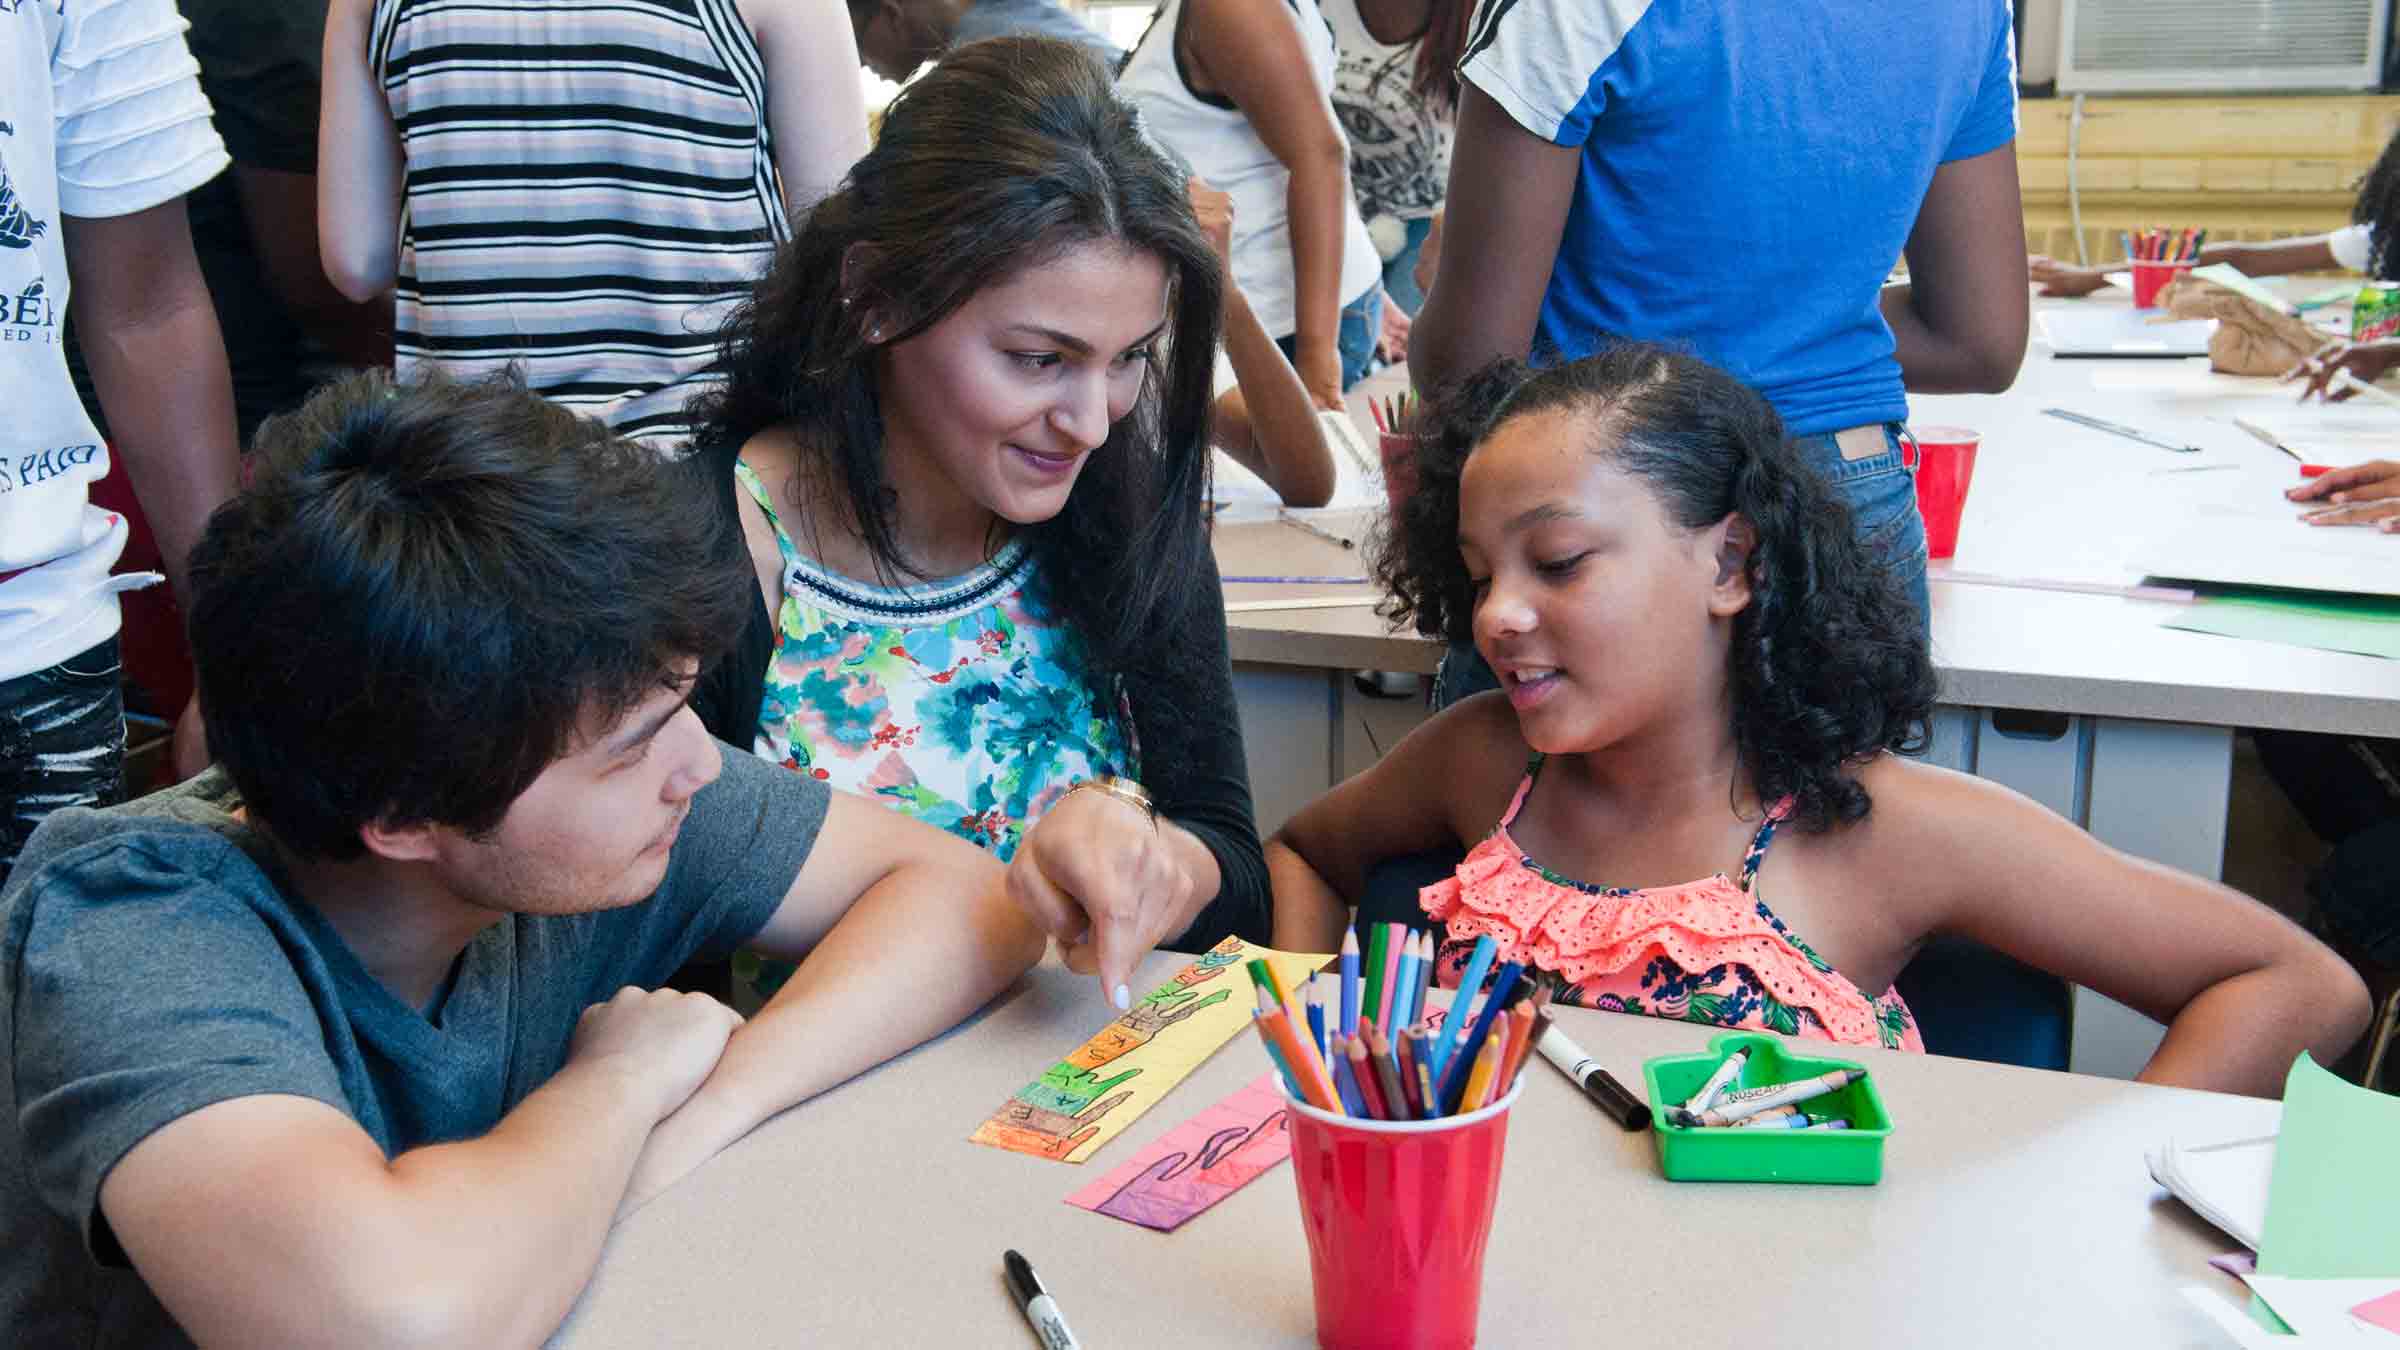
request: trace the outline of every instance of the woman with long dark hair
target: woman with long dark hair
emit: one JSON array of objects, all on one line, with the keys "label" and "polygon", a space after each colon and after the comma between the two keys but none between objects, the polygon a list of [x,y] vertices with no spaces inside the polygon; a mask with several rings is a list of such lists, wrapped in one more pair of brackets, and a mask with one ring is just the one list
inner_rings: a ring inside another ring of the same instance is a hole
[{"label": "woman with long dark hair", "polygon": [[1145,138],[1133,110],[1075,47],[1047,39],[995,39],[958,49],[894,100],[875,147],[810,215],[723,335],[723,386],[696,406],[695,473],[751,546],[761,591],[736,659],[705,679],[695,701],[718,736],[981,843],[1010,863],[1013,893],[1122,1004],[1135,962],[1154,945],[1264,935],[1267,892],[1230,690],[1222,602],[1203,517],[1212,362],[1220,318],[1221,269],[1186,200],[1186,181]]}]

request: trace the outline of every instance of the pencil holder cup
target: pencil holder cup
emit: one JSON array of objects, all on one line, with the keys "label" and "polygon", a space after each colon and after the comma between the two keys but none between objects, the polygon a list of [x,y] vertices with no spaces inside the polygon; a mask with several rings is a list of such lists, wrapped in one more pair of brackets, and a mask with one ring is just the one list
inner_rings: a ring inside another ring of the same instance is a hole
[{"label": "pencil holder cup", "polygon": [[2195,259],[2173,261],[2134,260],[2130,263],[2132,278],[2133,303],[2138,308],[2155,308],[2161,291],[2170,283],[2192,269],[2197,264]]},{"label": "pencil holder cup", "polygon": [[1911,428],[1910,437],[1916,447],[1915,491],[1926,537],[1929,559],[1947,559],[1955,554],[1964,507],[1980,444],[1980,433],[1957,427]]},{"label": "pencil holder cup", "polygon": [[1416,454],[1422,438],[1411,432],[1385,432],[1380,434],[1379,448],[1383,479],[1389,508],[1396,523],[1406,500],[1414,494],[1416,483]]},{"label": "pencil holder cup", "polygon": [[[1893,1125],[1870,1076],[1857,1062],[1793,1054],[1785,1037],[1767,1034],[1731,1033],[1714,1037],[1708,1053],[1652,1058],[1643,1067],[1663,1175],[1671,1181],[1789,1182],[1870,1185],[1881,1180],[1883,1147]],[[1702,1088],[1721,1064],[1735,1051],[1748,1051],[1746,1062],[1727,1090],[1796,1082],[1840,1069],[1859,1075],[1843,1087],[1799,1104],[1801,1112],[1846,1121],[1847,1128],[1835,1130],[1744,1126],[1693,1127],[1675,1124],[1670,1116]]]},{"label": "pencil holder cup", "polygon": [[1451,1350],[1475,1345],[1486,1245],[1492,1225],[1510,1113],[1522,1088],[1522,1078],[1504,1098],[1475,1112],[1426,1121],[1382,1121],[1333,1115],[1286,1095],[1291,1159],[1310,1256],[1319,1345],[1328,1350]]}]

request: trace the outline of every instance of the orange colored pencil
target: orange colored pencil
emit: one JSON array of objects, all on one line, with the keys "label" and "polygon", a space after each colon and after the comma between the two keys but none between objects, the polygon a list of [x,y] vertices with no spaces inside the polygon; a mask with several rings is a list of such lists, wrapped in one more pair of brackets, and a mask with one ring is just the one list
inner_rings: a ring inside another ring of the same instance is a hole
[{"label": "orange colored pencil", "polygon": [[1337,1096],[1333,1091],[1325,1066],[1313,1051],[1307,1048],[1305,1038],[1296,1034],[1281,1007],[1277,1006],[1270,1011],[1263,1011],[1256,1017],[1261,1033],[1274,1045],[1298,1079],[1300,1089],[1311,1105],[1337,1115],[1345,1114]]},{"label": "orange colored pencil", "polygon": [[1516,1081],[1533,1045],[1532,1029],[1535,1015],[1531,999],[1521,1001],[1502,1019],[1509,1031],[1509,1039],[1506,1052],[1493,1093],[1494,1097],[1504,1096]]},{"label": "orange colored pencil", "polygon": [[1488,1035],[1484,1046],[1473,1062],[1461,1099],[1460,1114],[1482,1108],[1488,1101],[1498,1066],[1504,1055],[1504,1036],[1496,1030]]}]

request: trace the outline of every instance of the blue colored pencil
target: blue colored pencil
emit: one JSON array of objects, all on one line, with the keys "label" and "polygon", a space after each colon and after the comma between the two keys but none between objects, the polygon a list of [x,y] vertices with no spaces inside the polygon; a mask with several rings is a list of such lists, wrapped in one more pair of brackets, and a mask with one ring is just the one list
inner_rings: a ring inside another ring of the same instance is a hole
[{"label": "blue colored pencil", "polygon": [[1475,1056],[1482,1050],[1495,1020],[1514,991],[1523,970],[1522,963],[1512,960],[1501,965],[1464,1044],[1464,1050],[1446,1061],[1441,1090],[1444,1114],[1456,1114],[1459,1095],[1463,1090]]},{"label": "blue colored pencil", "polygon": [[1433,1046],[1434,1062],[1432,1068],[1438,1080],[1447,1070],[1468,1010],[1496,954],[1496,942],[1489,934],[1477,938]]},{"label": "blue colored pencil", "polygon": [[1334,1077],[1336,1088],[1346,1113],[1354,1117],[1366,1118],[1368,1114],[1351,1070],[1345,1044],[1333,1055]]},{"label": "blue colored pencil", "polygon": [[1322,995],[1316,982],[1316,975],[1313,971],[1306,982],[1305,1014],[1313,1042],[1320,1056],[1324,1057],[1327,1052],[1325,1036],[1325,1011]]},{"label": "blue colored pencil", "polygon": [[1360,1009],[1360,951],[1355,929],[1346,929],[1338,957],[1340,981],[1340,1003],[1338,1027],[1341,1036],[1355,1035]]}]

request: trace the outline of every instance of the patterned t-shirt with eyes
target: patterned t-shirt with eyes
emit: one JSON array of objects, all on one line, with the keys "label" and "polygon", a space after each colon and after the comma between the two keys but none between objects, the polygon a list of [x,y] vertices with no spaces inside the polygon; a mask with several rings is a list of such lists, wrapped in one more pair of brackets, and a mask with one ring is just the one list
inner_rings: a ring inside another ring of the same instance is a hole
[{"label": "patterned t-shirt with eyes", "polygon": [[877,587],[829,572],[798,552],[750,466],[736,463],[735,476],[772,522],[783,566],[775,651],[767,669],[754,750],[761,757],[878,801],[990,850],[1005,863],[1027,830],[1075,781],[1104,774],[1139,777],[1124,712],[1095,696],[1080,637],[1042,613],[1028,595],[1034,567],[1020,540],[1012,542],[990,561],[960,576],[904,587]]}]

